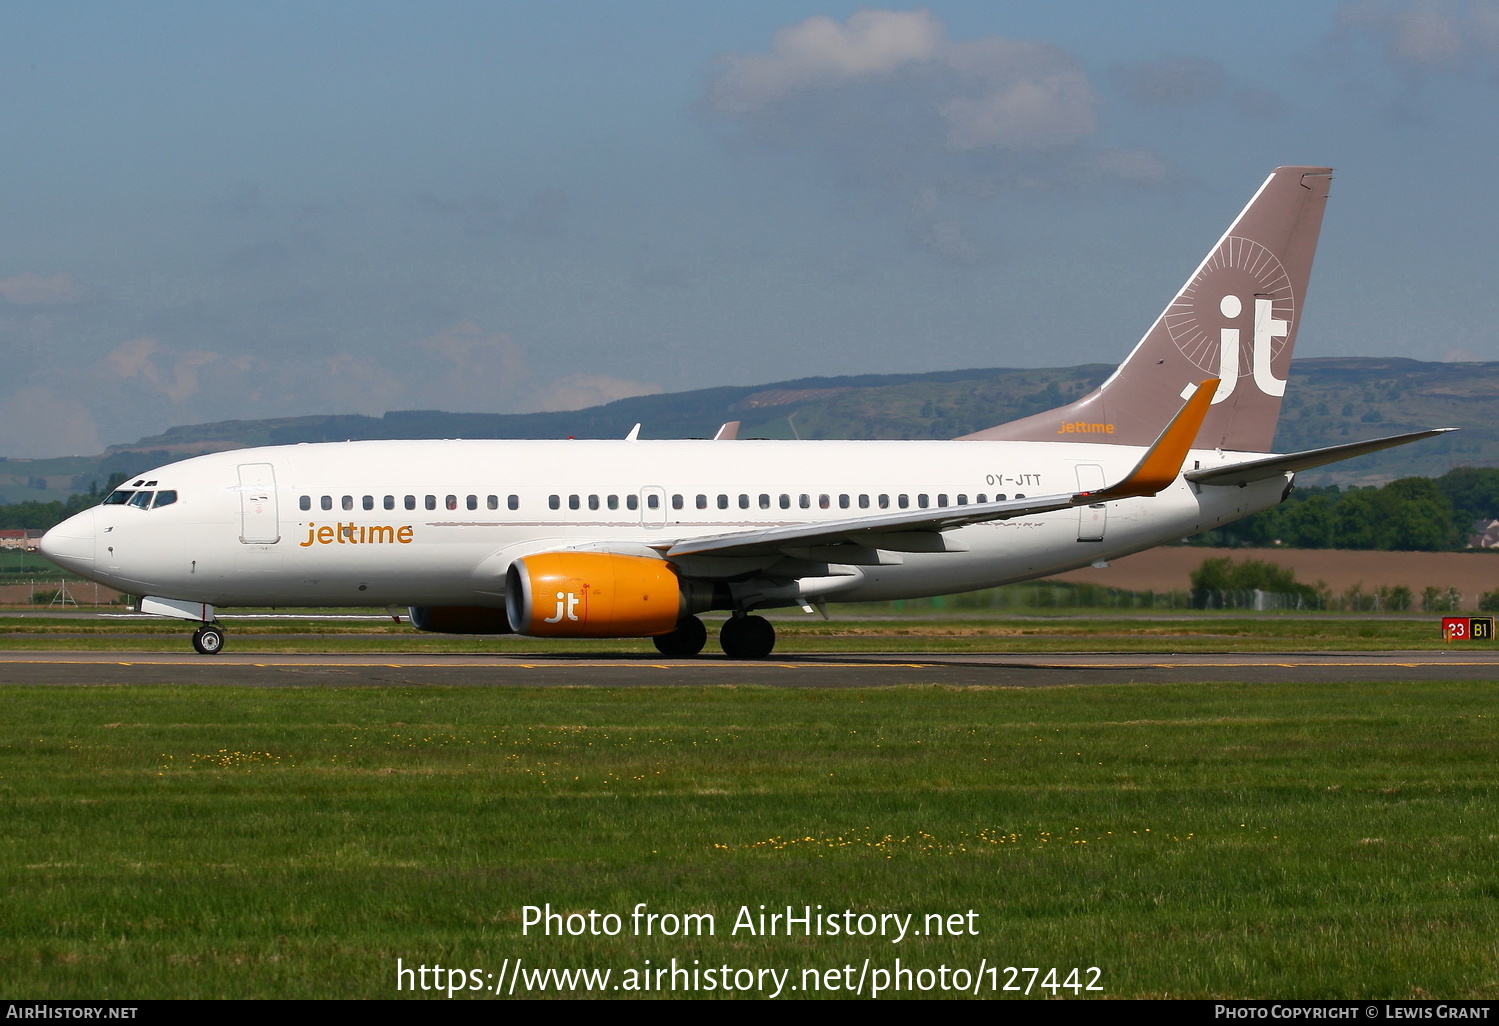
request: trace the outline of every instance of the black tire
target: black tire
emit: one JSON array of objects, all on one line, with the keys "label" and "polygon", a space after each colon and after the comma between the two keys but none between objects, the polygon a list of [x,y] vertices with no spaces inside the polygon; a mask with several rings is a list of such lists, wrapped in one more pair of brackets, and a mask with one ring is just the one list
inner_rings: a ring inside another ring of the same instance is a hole
[{"label": "black tire", "polygon": [[221,652],[225,643],[225,632],[220,628],[213,625],[205,624],[196,631],[192,637],[192,643],[195,649],[199,654],[214,655]]},{"label": "black tire", "polygon": [[706,644],[707,632],[703,623],[697,616],[688,616],[678,621],[674,630],[665,634],[654,636],[652,640],[658,651],[665,656],[677,658],[686,658],[698,655]]},{"label": "black tire", "polygon": [[770,655],[775,645],[775,632],[771,622],[757,615],[733,616],[723,624],[720,634],[720,644],[727,657],[739,659],[762,659]]}]

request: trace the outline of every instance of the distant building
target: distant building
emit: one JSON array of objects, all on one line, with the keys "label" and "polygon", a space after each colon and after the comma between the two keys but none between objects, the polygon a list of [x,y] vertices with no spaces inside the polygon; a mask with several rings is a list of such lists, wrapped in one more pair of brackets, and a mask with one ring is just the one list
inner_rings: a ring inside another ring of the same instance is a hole
[{"label": "distant building", "polygon": [[1467,544],[1471,548],[1494,548],[1499,547],[1499,520],[1481,519],[1473,522]]},{"label": "distant building", "polygon": [[13,529],[2,529],[0,533],[0,549],[35,551],[42,536],[45,532],[41,530]]}]

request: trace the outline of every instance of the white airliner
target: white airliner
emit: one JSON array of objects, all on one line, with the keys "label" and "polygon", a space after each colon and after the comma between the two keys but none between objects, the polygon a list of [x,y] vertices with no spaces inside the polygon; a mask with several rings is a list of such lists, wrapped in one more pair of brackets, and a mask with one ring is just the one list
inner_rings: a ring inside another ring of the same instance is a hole
[{"label": "white airliner", "polygon": [[773,626],[753,610],[939,595],[1027,580],[1133,553],[1273,507],[1289,494],[1294,472],[1437,434],[1425,431],[1285,455],[1269,455],[1330,180],[1327,167],[1276,168],[1114,374],[1095,391],[1070,405],[950,441],[638,440],[430,440],[323,443],[236,450],[193,458],[144,473],[46,534],[40,548],[56,564],[139,598],[138,610],[201,623],[192,640],[200,653],[220,652],[225,640],[215,612],[223,606],[406,606],[415,628],[437,632],[552,637],[651,637],[668,656],[695,656],[706,643],[701,611],[729,610],[719,641],[731,658],[762,658],[775,646]]}]

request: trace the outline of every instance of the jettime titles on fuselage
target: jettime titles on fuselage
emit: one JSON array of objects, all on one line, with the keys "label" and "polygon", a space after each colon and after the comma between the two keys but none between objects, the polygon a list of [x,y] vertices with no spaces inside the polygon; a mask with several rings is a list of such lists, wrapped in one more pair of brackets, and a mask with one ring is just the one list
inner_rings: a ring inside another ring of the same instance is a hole
[{"label": "jettime titles on fuselage", "polygon": [[414,528],[409,525],[397,527],[390,525],[358,525],[351,523],[338,523],[331,526],[326,524],[320,527],[310,522],[307,526],[307,539],[299,543],[299,547],[333,544],[410,544],[414,537]]}]

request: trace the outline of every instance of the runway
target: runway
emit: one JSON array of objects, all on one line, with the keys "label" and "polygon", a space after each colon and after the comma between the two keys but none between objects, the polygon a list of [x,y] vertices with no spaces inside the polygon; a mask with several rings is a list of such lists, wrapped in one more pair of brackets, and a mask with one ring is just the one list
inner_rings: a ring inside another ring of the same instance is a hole
[{"label": "runway", "polygon": [[924,654],[786,655],[763,661],[734,661],[720,657],[674,660],[649,655],[600,657],[592,655],[504,656],[222,654],[211,658],[190,653],[0,652],[0,685],[108,685],[163,684],[277,687],[495,686],[499,687],[566,686],[599,687],[748,685],[827,688],[934,685],[961,687],[1032,687],[1220,681],[1275,682],[1499,680],[1499,651],[1454,649],[1416,652],[1354,652],[1169,655],[1165,654],[931,655]]}]

